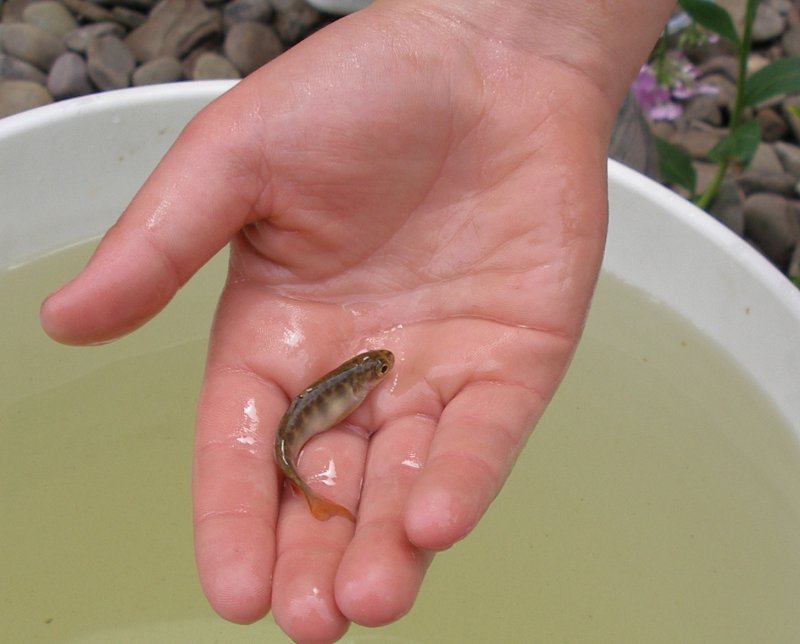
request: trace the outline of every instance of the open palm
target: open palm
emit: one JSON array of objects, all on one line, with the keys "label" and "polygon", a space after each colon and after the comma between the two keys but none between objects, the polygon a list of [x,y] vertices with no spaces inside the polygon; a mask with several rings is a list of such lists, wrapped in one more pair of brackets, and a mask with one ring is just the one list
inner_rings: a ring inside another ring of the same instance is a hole
[{"label": "open palm", "polygon": [[[215,319],[197,423],[194,481],[196,556],[204,589],[216,611],[232,621],[250,622],[269,611],[289,635],[301,641],[327,641],[342,635],[350,620],[373,626],[395,620],[410,608],[433,551],[448,547],[471,530],[500,489],[528,435],[557,386],[579,337],[600,261],[605,229],[605,140],[614,110],[585,77],[558,63],[494,45],[491,51],[440,37],[452,27],[431,17],[390,24],[383,4],[335,23],[245,80],[194,119],[108,235],[81,276],[45,302],[42,319],[49,333],[64,342],[83,343],[119,336],[154,315],[209,257],[231,240],[230,272]],[[356,525],[337,516],[322,524],[311,516],[302,498],[284,489],[271,453],[275,429],[291,398],[318,377],[363,349],[390,348],[398,361],[387,379],[343,425],[312,440],[304,451],[299,472],[320,493],[357,512]]]}]

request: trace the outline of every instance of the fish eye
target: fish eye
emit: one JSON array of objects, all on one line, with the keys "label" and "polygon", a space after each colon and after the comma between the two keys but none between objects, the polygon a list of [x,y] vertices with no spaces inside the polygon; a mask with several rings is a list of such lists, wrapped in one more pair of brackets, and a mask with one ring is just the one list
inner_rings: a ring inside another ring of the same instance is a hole
[{"label": "fish eye", "polygon": [[388,372],[389,368],[388,364],[384,363],[382,363],[380,368],[380,372],[381,374],[385,374]]}]

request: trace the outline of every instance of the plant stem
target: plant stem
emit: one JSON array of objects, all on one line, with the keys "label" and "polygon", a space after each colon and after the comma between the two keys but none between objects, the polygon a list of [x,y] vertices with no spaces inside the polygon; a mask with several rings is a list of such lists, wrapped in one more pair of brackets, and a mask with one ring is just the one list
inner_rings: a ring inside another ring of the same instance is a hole
[{"label": "plant stem", "polygon": [[[738,64],[736,90],[733,109],[729,124],[729,135],[738,127],[744,107],[744,99],[747,74],[747,63],[752,41],[752,28],[759,0],[747,0],[743,32],[738,51]],[[713,201],[726,174],[730,161],[730,157],[726,157],[721,160],[711,181],[703,193],[696,201],[696,205],[706,210]]]}]

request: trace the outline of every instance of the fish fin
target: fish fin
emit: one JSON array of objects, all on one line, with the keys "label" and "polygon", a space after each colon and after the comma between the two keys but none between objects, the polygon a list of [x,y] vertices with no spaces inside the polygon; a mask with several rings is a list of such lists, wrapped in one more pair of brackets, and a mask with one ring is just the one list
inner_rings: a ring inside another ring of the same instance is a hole
[{"label": "fish fin", "polygon": [[306,493],[306,498],[312,515],[319,520],[326,520],[335,515],[341,516],[346,518],[355,523],[355,516],[346,508],[334,502],[311,493]]}]

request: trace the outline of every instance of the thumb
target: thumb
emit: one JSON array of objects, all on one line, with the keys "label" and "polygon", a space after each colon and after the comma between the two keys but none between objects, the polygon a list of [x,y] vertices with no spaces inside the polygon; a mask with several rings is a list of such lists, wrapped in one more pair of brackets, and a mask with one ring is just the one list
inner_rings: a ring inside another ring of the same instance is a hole
[{"label": "thumb", "polygon": [[43,329],[53,338],[66,344],[86,344],[106,341],[132,331],[160,311],[188,279],[245,225],[264,202],[266,178],[258,176],[262,154],[256,147],[259,136],[250,136],[253,125],[239,121],[249,110],[238,108],[249,96],[237,87],[210,105],[191,121],[148,179],[117,222],[105,235],[87,265],[78,276],[48,297],[42,305],[40,316]]}]

